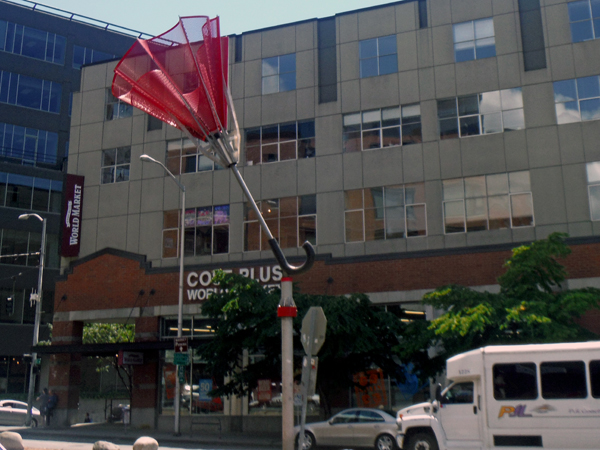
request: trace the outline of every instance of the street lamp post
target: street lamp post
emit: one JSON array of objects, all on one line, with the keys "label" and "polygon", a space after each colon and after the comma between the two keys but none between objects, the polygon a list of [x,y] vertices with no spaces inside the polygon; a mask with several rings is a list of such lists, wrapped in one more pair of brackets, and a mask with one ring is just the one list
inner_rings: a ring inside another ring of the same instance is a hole
[{"label": "street lamp post", "polygon": [[[43,225],[42,230],[42,237],[41,244],[37,294],[32,293],[30,298],[36,301],[36,305],[34,325],[32,347],[34,347],[38,344],[40,323],[42,310],[42,288],[44,264],[46,233],[46,219],[37,214],[23,214],[18,217],[19,220],[26,220],[32,217],[36,218],[41,221]],[[32,406],[35,387],[35,372],[34,368],[37,360],[37,353],[34,351],[32,355],[29,378],[29,386],[27,403],[26,426],[31,425],[32,417]]]},{"label": "street lamp post", "polygon": [[[184,259],[184,231],[185,227],[184,223],[185,217],[185,186],[180,183],[177,179],[167,168],[164,164],[153,158],[145,154],[140,156],[141,161],[154,163],[160,165],[164,170],[175,182],[181,191],[182,192],[181,211],[180,244],[179,278],[178,316],[177,337],[182,337],[182,324],[183,302]],[[174,408],[175,408],[174,431],[175,435],[180,435],[180,386],[179,375],[177,372],[175,389],[176,389],[175,403]]]}]

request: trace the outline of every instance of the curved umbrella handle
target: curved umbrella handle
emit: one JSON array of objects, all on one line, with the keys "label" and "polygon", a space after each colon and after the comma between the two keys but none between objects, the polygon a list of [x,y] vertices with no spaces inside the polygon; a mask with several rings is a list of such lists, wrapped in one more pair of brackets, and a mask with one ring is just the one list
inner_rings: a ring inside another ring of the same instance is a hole
[{"label": "curved umbrella handle", "polygon": [[312,266],[314,264],[315,254],[314,250],[309,241],[305,241],[302,246],[306,254],[306,261],[300,266],[293,266],[288,263],[276,239],[274,238],[268,241],[276,259],[280,265],[285,274],[289,276],[292,275],[297,275],[308,271]]}]

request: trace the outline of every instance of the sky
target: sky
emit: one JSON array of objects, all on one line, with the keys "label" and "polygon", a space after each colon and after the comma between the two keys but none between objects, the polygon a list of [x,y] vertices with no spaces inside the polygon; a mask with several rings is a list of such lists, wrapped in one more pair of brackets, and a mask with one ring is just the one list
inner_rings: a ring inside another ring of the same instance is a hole
[{"label": "sky", "polygon": [[[328,17],[339,13],[393,2],[393,0],[219,0],[41,0],[39,4],[49,6],[153,35],[162,34],[177,23],[179,16],[202,15],[211,17],[220,16],[221,35],[239,34],[248,31],[310,19]],[[15,2],[31,6],[33,2],[26,2],[22,0],[10,0]]]}]

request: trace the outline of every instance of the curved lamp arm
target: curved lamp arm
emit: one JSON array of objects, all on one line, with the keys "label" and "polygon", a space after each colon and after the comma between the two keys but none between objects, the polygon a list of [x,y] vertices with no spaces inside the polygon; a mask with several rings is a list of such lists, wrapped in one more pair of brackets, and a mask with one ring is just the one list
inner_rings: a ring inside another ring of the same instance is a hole
[{"label": "curved lamp arm", "polygon": [[305,241],[302,246],[306,254],[306,260],[301,266],[293,266],[288,263],[276,239],[273,238],[268,241],[274,255],[279,264],[286,275],[297,275],[307,271],[314,265],[315,254],[314,250],[310,242]]}]

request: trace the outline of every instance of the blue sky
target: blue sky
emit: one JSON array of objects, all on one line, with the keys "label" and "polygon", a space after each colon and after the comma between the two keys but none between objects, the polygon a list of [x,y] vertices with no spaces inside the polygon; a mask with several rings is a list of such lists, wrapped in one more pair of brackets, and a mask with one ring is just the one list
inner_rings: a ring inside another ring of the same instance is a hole
[{"label": "blue sky", "polygon": [[[389,0],[378,1],[374,0],[219,0],[151,0],[42,0],[40,4],[50,6],[154,35],[160,34],[175,25],[179,16],[202,15],[212,17],[220,15],[221,35],[238,34],[243,32],[307,19],[327,17],[339,13],[393,2]],[[19,0],[12,0],[16,3],[25,3]]]}]

